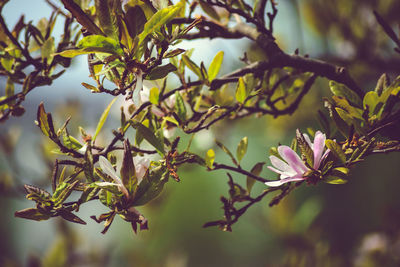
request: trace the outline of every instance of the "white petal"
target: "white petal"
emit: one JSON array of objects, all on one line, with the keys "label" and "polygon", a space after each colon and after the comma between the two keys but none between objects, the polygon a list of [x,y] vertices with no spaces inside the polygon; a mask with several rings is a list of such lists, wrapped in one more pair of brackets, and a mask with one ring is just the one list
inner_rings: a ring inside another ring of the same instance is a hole
[{"label": "white petal", "polygon": [[142,157],[134,157],[133,159],[135,167],[136,176],[138,180],[138,183],[140,183],[144,175],[145,175],[150,164],[150,160],[146,158]]},{"label": "white petal", "polygon": [[289,177],[284,179],[273,181],[265,182],[266,185],[272,187],[276,187],[286,183],[292,182],[305,180],[305,178],[301,177]]},{"label": "white petal", "polygon": [[142,90],[143,84],[143,75],[141,70],[139,70],[139,72],[136,77],[136,80],[135,87],[132,94],[132,100],[136,107],[140,105],[140,91]]},{"label": "white petal", "polygon": [[311,141],[309,136],[307,135],[309,134],[303,134],[304,138],[312,150],[313,148],[313,143]]},{"label": "white petal", "polygon": [[284,172],[288,172],[295,173],[294,171],[288,164],[277,157],[275,156],[270,156],[270,160],[273,166],[278,169],[282,170]]},{"label": "white petal", "polygon": [[120,178],[119,178],[111,164],[105,157],[101,156],[99,158],[99,164],[101,169],[107,174],[117,183],[121,185],[122,185],[122,182]]}]

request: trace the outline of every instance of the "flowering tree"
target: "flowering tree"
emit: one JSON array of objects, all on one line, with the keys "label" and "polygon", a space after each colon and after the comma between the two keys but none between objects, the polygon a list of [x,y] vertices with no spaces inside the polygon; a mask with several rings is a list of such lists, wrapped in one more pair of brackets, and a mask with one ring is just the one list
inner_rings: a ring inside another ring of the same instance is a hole
[{"label": "flowering tree", "polygon": [[[269,195],[274,194],[269,206],[274,205],[303,183],[316,184],[322,182],[333,184],[344,184],[351,176],[351,170],[371,154],[400,152],[400,108],[400,78],[391,79],[384,73],[373,90],[362,88],[346,69],[327,60],[314,59],[295,51],[294,55],[286,52],[277,44],[274,34],[274,21],[278,11],[277,1],[227,1],[213,0],[177,1],[95,0],[92,6],[89,1],[62,0],[63,8],[47,0],[54,10],[49,19],[37,26],[25,21],[23,15],[14,28],[10,29],[0,15],[1,75],[7,78],[4,95],[0,97],[0,119],[4,124],[10,116],[22,116],[24,112],[23,102],[29,100],[29,92],[41,86],[50,84],[67,71],[73,57],[88,57],[88,72],[94,83],[81,85],[95,94],[108,94],[115,97],[103,112],[92,136],[80,128],[81,138],[70,135],[68,129],[70,118],[64,122],[54,121],[51,113],[46,112],[44,102],[37,109],[37,126],[58,148],[57,152],[64,156],[54,161],[51,193],[33,185],[25,185],[26,197],[34,202],[36,206],[15,212],[15,216],[38,221],[60,216],[70,222],[87,224],[75,214],[88,201],[99,201],[110,210],[92,219],[104,223],[103,234],[109,229],[116,215],[130,223],[134,231],[148,229],[146,217],[136,209],[156,198],[170,180],[181,181],[177,170],[185,164],[197,164],[210,171],[227,170],[229,190],[227,197],[221,197],[224,212],[222,219],[205,223],[204,227],[217,226],[226,231],[232,231],[232,226],[249,208]],[[232,161],[231,165],[219,163],[211,147],[204,156],[193,152],[190,146],[182,147],[180,137],[210,130],[216,124],[248,117],[271,116],[276,117],[301,111],[298,106],[305,96],[314,88],[318,77],[329,81],[330,97],[320,100],[325,103],[326,111],[318,111],[320,130],[309,129],[308,135],[297,130],[291,146],[281,145],[270,149],[269,169],[279,174],[278,178],[261,175],[265,162],[254,162],[253,168],[246,170],[240,164],[247,152],[248,138],[244,137],[237,146],[235,155],[221,141],[215,143]],[[224,59],[224,52],[218,52],[209,66],[191,59],[191,51],[174,47],[182,40],[194,40],[203,38],[246,39],[262,50],[263,58],[254,61],[244,53],[242,58],[243,66],[223,76],[219,75]],[[114,101],[123,98],[126,103],[121,108],[120,127],[112,131],[114,137],[101,144],[96,139],[102,129]],[[388,36],[394,49],[393,58],[400,54],[400,40],[384,17],[375,12],[374,17],[380,26],[380,34]],[[57,44],[52,32],[56,18],[64,18],[64,33]],[[257,196],[251,192],[255,182],[263,183],[265,190]],[[232,173],[240,174],[247,182],[246,188],[233,180]],[[174,76],[179,80],[179,85],[172,88],[166,82]],[[79,198],[71,199],[72,192],[79,192]],[[0,9],[8,2],[2,0]]]}]

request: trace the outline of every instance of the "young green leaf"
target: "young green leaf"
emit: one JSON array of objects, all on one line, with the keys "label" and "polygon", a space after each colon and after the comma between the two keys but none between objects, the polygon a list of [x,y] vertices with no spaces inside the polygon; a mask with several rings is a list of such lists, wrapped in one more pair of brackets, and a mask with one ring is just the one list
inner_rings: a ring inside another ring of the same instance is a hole
[{"label": "young green leaf", "polygon": [[90,49],[95,50],[92,52],[98,52],[109,53],[117,55],[123,55],[123,51],[118,42],[112,38],[103,36],[101,35],[90,35],[85,37],[81,40],[79,42],[77,45],[78,48],[83,49]]},{"label": "young green leaf", "polygon": [[223,61],[224,53],[223,51],[219,51],[215,56],[210,64],[210,65],[208,69],[208,77],[210,82],[212,82],[217,76],[219,72]]},{"label": "young green leaf", "polygon": [[210,169],[214,168],[213,167],[214,162],[215,158],[215,153],[213,149],[209,149],[206,154],[205,160],[206,164],[206,166]]},{"label": "young green leaf", "polygon": [[54,55],[55,49],[54,37],[50,37],[42,44],[41,51],[42,60],[45,61],[46,59],[46,63],[49,64],[50,64],[53,59]]},{"label": "young green leaf", "polygon": [[146,79],[149,80],[154,80],[161,79],[168,75],[168,74],[177,70],[177,69],[173,64],[169,63],[167,65],[155,67],[155,68],[151,70],[151,72],[147,74]]},{"label": "young green leaf", "polygon": [[132,6],[126,5],[126,11],[125,20],[128,31],[131,38],[133,39],[144,30],[144,27],[147,21],[146,16],[142,8],[138,5]]},{"label": "young green leaf", "polygon": [[240,77],[238,81],[238,83],[235,96],[237,101],[243,104],[245,101],[247,97],[246,88],[245,84],[242,77]]},{"label": "young green leaf", "polygon": [[44,214],[36,208],[29,208],[18,211],[17,211],[14,213],[15,217],[39,221],[44,220],[51,218],[51,214]]},{"label": "young green leaf", "polygon": [[132,125],[143,137],[146,140],[157,150],[157,152],[163,156],[165,154],[164,145],[164,144],[159,141],[154,133],[147,127],[140,123],[133,123]]},{"label": "young green leaf", "polygon": [[[251,170],[251,173],[254,175],[258,176],[261,172],[265,163],[266,162],[260,162],[256,164],[255,164]],[[249,176],[247,176],[246,181],[247,190],[250,195],[250,191],[251,192],[253,186],[256,181],[256,180]]]},{"label": "young green leaf", "polygon": [[248,137],[243,137],[239,143],[237,147],[236,154],[237,158],[239,162],[239,165],[246,152],[247,152],[248,144]]},{"label": "young green leaf", "polygon": [[97,136],[101,130],[108,116],[110,110],[113,104],[117,99],[116,96],[109,104],[103,112],[97,125],[95,133],[92,139],[92,140],[93,145],[95,141],[97,137]]},{"label": "young green leaf", "polygon": [[135,167],[134,164],[129,141],[126,139],[124,143],[124,152],[122,164],[120,172],[122,182],[131,194],[132,193],[134,192],[134,188],[137,183]]},{"label": "young green leaf", "polygon": [[337,83],[333,81],[330,81],[329,84],[331,91],[335,96],[339,96],[344,98],[352,104],[356,106],[361,108],[362,106],[362,101],[358,95],[353,91],[346,87],[345,85]]},{"label": "young green leaf", "polygon": [[114,16],[113,7],[114,9],[113,3],[117,1],[101,0],[95,0],[96,14],[97,18],[102,29],[106,35],[107,36],[112,38],[117,41],[118,41],[119,31],[116,19],[117,17],[118,16]]},{"label": "young green leaf", "polygon": [[143,30],[139,35],[139,47],[149,34],[159,31],[159,29],[167,23],[172,19],[179,14],[180,10],[184,7],[184,2],[180,1],[175,5],[166,7],[166,8],[159,10],[148,20],[144,26]]},{"label": "young green leaf", "polygon": [[182,57],[182,59],[186,66],[195,74],[200,78],[198,79],[202,79],[203,75],[202,75],[200,67],[187,56],[188,55],[183,54]]},{"label": "young green leaf", "polygon": [[175,107],[178,117],[183,121],[187,120],[186,119],[186,109],[185,104],[183,98],[179,92],[177,91],[175,94],[176,101],[175,102]]},{"label": "young green leaf", "polygon": [[340,160],[342,164],[346,163],[346,156],[339,144],[338,144],[333,140],[327,139],[325,142],[326,145],[329,150],[330,148],[331,153],[334,154],[335,157]]},{"label": "young green leaf", "polygon": [[323,181],[329,184],[346,184],[348,182],[345,178],[341,177],[333,176],[328,176],[323,178]]},{"label": "young green leaf", "polygon": [[53,124],[52,117],[50,113],[46,113],[45,111],[43,102],[42,101],[39,105],[37,113],[37,119],[38,125],[42,132],[51,139],[57,138],[57,136],[55,132]]},{"label": "young green leaf", "polygon": [[208,4],[206,1],[202,0],[198,1],[198,2],[205,13],[211,17],[212,18],[218,21],[220,18],[218,14],[212,5]]},{"label": "young green leaf", "polygon": [[151,171],[148,176],[144,179],[142,181],[138,186],[135,197],[133,201],[133,206],[139,206],[143,205],[147,203],[158,196],[162,191],[164,184],[168,181],[169,171],[165,167],[159,166]]},{"label": "young green leaf", "polygon": [[157,105],[159,104],[159,89],[156,87],[154,87],[150,89],[149,96],[149,100],[152,104]]},{"label": "young green leaf", "polygon": [[375,109],[375,108],[379,102],[379,98],[378,94],[374,91],[371,91],[365,94],[363,101],[363,105],[364,109],[366,109],[368,105],[369,114],[370,116],[374,114],[376,114]]}]

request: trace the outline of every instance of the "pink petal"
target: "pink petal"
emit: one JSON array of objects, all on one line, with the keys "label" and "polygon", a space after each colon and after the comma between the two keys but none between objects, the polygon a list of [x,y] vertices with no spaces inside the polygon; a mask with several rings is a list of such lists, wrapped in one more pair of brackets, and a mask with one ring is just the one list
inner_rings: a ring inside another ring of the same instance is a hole
[{"label": "pink petal", "polygon": [[277,157],[275,156],[270,156],[270,160],[273,166],[276,168],[285,172],[293,172],[293,170],[288,164]]},{"label": "pink petal", "polygon": [[290,147],[286,146],[279,146],[278,149],[278,151],[281,156],[297,174],[302,174],[308,170],[308,169],[300,158]]},{"label": "pink petal", "polygon": [[318,169],[320,165],[322,158],[323,153],[325,146],[326,135],[321,133],[320,131],[317,131],[315,135],[314,141],[314,145],[313,149],[314,153],[314,169]]},{"label": "pink petal", "polygon": [[280,180],[265,182],[266,185],[272,187],[277,187],[283,184],[291,182],[300,181],[307,179],[303,177],[290,177],[288,178],[282,179]]}]

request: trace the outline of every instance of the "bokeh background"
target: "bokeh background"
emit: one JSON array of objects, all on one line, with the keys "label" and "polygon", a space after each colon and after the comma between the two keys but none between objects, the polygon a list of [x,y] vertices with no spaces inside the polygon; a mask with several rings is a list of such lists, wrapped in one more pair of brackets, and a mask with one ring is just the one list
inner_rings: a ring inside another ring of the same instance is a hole
[{"label": "bokeh background", "polygon": [[[130,225],[117,218],[106,235],[101,235],[102,226],[90,219],[89,215],[97,215],[107,210],[99,203],[89,203],[81,208],[79,216],[87,222],[86,226],[73,224],[57,219],[41,222],[30,221],[17,218],[13,215],[16,210],[32,206],[33,203],[24,199],[23,184],[27,183],[49,188],[53,155],[49,146],[34,123],[38,104],[43,100],[47,111],[51,111],[59,122],[71,116],[70,133],[77,135],[79,125],[93,132],[102,111],[112,98],[105,96],[92,94],[81,86],[80,82],[90,82],[85,59],[84,55],[75,59],[70,70],[51,86],[34,89],[25,104],[27,111],[22,118],[12,118],[0,126],[1,145],[0,160],[0,266],[241,266],[400,266],[400,154],[373,156],[352,170],[351,180],[345,185],[332,185],[302,186],[296,190],[279,205],[272,208],[268,208],[268,198],[251,208],[233,228],[232,234],[214,228],[201,228],[205,222],[222,218],[220,196],[228,193],[226,172],[210,172],[194,166],[187,166],[179,170],[182,182],[169,181],[162,195],[140,211],[148,218],[150,230],[133,234]],[[279,44],[287,53],[293,53],[297,47],[301,54],[306,54],[348,67],[365,90],[372,90],[381,74],[386,71],[393,79],[400,72],[400,56],[393,52],[393,45],[376,22],[372,11],[377,10],[399,33],[400,2],[395,0],[355,0],[351,1],[295,0],[276,0],[279,12],[274,25]],[[243,167],[249,169],[258,161],[268,161],[268,150],[279,143],[288,144],[295,134],[295,129],[317,128],[316,111],[323,108],[321,98],[329,95],[328,81],[320,78],[295,115],[274,119],[270,117],[253,118],[216,125],[210,132],[200,132],[194,139],[193,148],[200,154],[215,146],[214,139],[222,140],[233,152],[243,135],[249,138],[249,151],[243,161]],[[242,65],[239,59],[247,49],[250,59],[263,57],[262,51],[245,41],[201,40],[194,42],[184,42],[178,45],[183,48],[194,48],[193,59],[198,62],[202,60],[208,65],[217,51],[223,50],[225,55],[222,73],[226,73]],[[11,0],[2,11],[8,25],[14,25],[22,13],[35,23],[52,12],[44,1]],[[119,108],[115,105],[106,125],[110,129],[118,124]],[[112,137],[110,131],[104,128],[100,137],[105,141]],[[229,162],[224,153],[217,153],[218,162]],[[253,193],[260,193],[266,186],[256,185]],[[62,25],[61,19],[56,25],[56,32],[61,35]],[[243,183],[246,178],[234,174],[234,180]],[[271,172],[264,170],[264,177],[274,177]],[[0,80],[3,91],[5,80]]]}]

